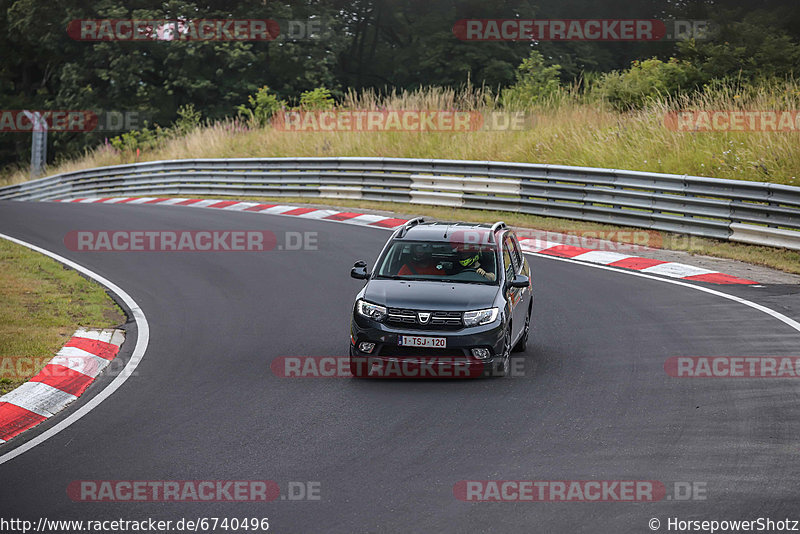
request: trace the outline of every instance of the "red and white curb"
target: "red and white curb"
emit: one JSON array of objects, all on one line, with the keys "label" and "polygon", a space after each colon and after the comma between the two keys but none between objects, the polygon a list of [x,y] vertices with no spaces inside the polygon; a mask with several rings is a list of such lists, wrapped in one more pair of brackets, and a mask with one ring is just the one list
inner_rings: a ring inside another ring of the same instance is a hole
[{"label": "red and white curb", "polygon": [[115,358],[124,339],[124,331],[115,329],[99,330],[89,330],[79,329],[38,374],[22,385],[0,398],[0,445],[28,429],[39,424],[56,413],[81,396],[100,373]]},{"label": "red and white curb", "polygon": [[718,284],[743,284],[752,285],[758,283],[751,280],[740,278],[715,271],[685,264],[658,260],[622,254],[617,252],[597,250],[532,239],[521,238],[520,245],[524,252],[565,258],[632,270],[686,280],[706,282]]},{"label": "red and white curb", "polygon": [[55,200],[55,202],[74,203],[151,204],[222,209],[233,211],[251,212],[325,220],[360,225],[387,228],[395,228],[404,224],[408,220],[378,215],[322,209],[275,204],[266,204],[253,202],[207,199],[162,198],[152,197],[109,197],[107,198],[87,198]]},{"label": "red and white curb", "polygon": [[[686,264],[651,259],[607,251],[591,249],[532,239],[520,238],[520,245],[526,253],[567,258],[686,280],[722,284],[734,284],[755,285],[757,282]],[[317,219],[343,223],[392,229],[404,224],[408,220],[378,215],[275,204],[266,204],[231,200],[143,197],[107,197],[101,198],[58,199],[54,202],[76,203],[148,204],[210,208]]]}]

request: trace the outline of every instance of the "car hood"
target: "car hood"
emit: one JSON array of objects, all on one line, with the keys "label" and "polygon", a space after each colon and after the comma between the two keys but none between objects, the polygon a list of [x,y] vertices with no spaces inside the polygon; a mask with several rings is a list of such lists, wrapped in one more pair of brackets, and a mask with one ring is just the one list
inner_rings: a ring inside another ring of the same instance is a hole
[{"label": "car hood", "polygon": [[430,310],[465,311],[492,307],[500,287],[496,285],[418,281],[380,280],[371,280],[365,288],[364,299],[377,304],[389,307]]}]

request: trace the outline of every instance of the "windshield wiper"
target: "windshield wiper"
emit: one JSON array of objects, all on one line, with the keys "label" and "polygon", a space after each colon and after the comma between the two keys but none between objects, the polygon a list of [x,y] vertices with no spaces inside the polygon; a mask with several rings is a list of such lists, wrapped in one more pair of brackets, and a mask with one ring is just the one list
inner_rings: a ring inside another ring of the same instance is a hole
[{"label": "windshield wiper", "polygon": [[378,274],[375,278],[386,279],[398,280],[409,281],[417,281],[422,279],[416,278],[415,278],[399,275],[384,275]]},{"label": "windshield wiper", "polygon": [[439,280],[435,280],[438,281],[449,283],[459,283],[474,284],[478,284],[485,285],[490,284],[493,282],[487,280],[486,282],[472,280],[450,279],[443,279]]}]

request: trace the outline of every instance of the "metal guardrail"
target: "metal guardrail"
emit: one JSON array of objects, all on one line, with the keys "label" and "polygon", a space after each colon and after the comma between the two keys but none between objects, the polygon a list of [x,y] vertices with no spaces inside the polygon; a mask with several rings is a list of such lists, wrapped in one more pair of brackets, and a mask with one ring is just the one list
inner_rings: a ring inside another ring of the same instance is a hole
[{"label": "metal guardrail", "polygon": [[355,199],[387,201],[505,211],[605,223],[790,248],[800,250],[800,187],[754,182],[620,170],[504,162],[383,158],[334,157],[316,158],[191,159],[112,166],[60,174],[0,189],[0,199],[35,200],[143,195],[221,195]]}]

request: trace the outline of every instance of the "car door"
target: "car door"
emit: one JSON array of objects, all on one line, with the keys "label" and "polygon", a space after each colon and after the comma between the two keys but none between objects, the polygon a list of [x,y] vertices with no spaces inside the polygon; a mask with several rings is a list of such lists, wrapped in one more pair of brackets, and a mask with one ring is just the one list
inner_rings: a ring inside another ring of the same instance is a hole
[{"label": "car door", "polygon": [[[512,321],[512,330],[511,335],[512,341],[516,341],[524,326],[526,309],[520,305],[523,297],[522,289],[508,287],[506,290],[506,298],[509,304]],[[506,283],[513,281],[520,267],[518,260],[515,259],[513,250],[513,241],[509,233],[506,233],[503,238],[503,265],[505,272]]]},{"label": "car door", "polygon": [[515,234],[513,232],[509,232],[512,244],[512,257],[515,261],[515,264],[520,266],[517,273],[528,277],[531,282],[528,287],[521,291],[523,304],[522,309],[524,309],[526,314],[531,307],[531,302],[533,298],[532,287],[532,273],[529,265],[521,250],[521,248]]}]

